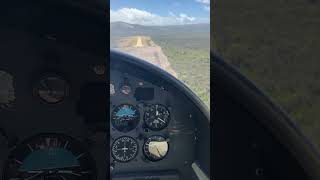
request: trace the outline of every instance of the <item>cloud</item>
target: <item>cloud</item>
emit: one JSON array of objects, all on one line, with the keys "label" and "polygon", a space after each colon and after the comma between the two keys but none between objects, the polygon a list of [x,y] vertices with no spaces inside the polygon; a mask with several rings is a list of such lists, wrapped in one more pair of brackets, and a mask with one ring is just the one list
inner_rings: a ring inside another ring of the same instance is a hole
[{"label": "cloud", "polygon": [[203,6],[204,10],[209,11],[210,11],[210,0],[194,0],[197,2],[203,4]]},{"label": "cloud", "polygon": [[156,25],[160,26],[167,25],[179,25],[190,24],[205,23],[209,23],[209,22],[208,18],[198,18],[190,16],[186,15],[188,14],[181,13],[177,15],[171,12],[170,12],[168,16],[162,16],[145,11],[134,8],[121,8],[123,9],[115,10],[110,9],[110,18],[111,22],[121,21],[124,22],[133,24],[148,25]]},{"label": "cloud", "polygon": [[174,20],[179,24],[189,24],[195,21],[196,19],[195,17],[191,17],[187,15],[182,13],[178,15],[173,14],[175,13],[170,13],[170,17]]},{"label": "cloud", "polygon": [[210,0],[197,0],[195,1],[203,4],[208,4],[206,5],[210,4]]},{"label": "cloud", "polygon": [[204,10],[209,11],[210,11],[210,6],[203,6]]}]

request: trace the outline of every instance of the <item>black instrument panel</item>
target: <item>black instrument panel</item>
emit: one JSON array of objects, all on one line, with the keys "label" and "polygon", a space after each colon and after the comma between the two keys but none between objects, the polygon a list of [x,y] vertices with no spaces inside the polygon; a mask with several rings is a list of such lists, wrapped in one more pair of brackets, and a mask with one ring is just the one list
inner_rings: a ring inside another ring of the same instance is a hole
[{"label": "black instrument panel", "polygon": [[68,179],[72,180],[83,179],[96,179],[96,169],[95,162],[87,148],[80,142],[71,137],[62,134],[48,133],[44,133],[26,139],[20,143],[13,149],[5,163],[4,167],[3,178],[4,180],[17,179],[34,179],[38,178],[49,179],[51,178],[56,179]]},{"label": "black instrument panel", "polygon": [[[105,80],[105,73],[97,70],[105,66],[105,58],[86,51],[82,51],[69,45],[57,41],[51,35],[41,36],[33,32],[22,31],[17,28],[2,26],[0,36],[4,41],[0,49],[2,61],[0,63],[0,87],[2,92],[0,96],[0,173],[1,179],[88,179],[92,180],[101,179],[106,179],[105,171],[107,166],[105,161],[106,157],[106,146],[105,142],[106,132],[106,99],[101,103],[101,97],[106,97]],[[91,107],[95,111],[90,111]]]},{"label": "black instrument panel", "polygon": [[[161,179],[197,179],[196,175],[192,167],[199,155],[199,123],[206,121],[204,117],[190,99],[173,85],[163,78],[145,70],[125,63],[111,56],[110,71],[110,166],[112,179],[127,179],[149,177]],[[209,125],[202,130],[208,133]],[[209,148],[203,151],[208,151],[206,155],[208,158],[209,154]]]},{"label": "black instrument panel", "polygon": [[[144,171],[153,168],[157,167],[157,171],[162,165],[162,170],[168,170],[168,162],[174,159],[174,154],[171,154],[171,150],[174,146],[177,137],[172,131],[175,127],[176,119],[174,110],[170,99],[169,92],[162,87],[155,86],[154,84],[142,80],[126,73],[122,73],[118,71],[111,71],[110,94],[110,133],[111,137],[110,142],[110,148],[112,167],[114,173],[121,172],[137,172],[134,168],[142,165],[147,169],[142,168]],[[184,138],[186,143],[192,145],[195,135],[192,131],[192,122],[188,127],[190,131],[188,140]],[[192,154],[192,148],[188,153]],[[125,147],[123,143],[128,143]]]}]

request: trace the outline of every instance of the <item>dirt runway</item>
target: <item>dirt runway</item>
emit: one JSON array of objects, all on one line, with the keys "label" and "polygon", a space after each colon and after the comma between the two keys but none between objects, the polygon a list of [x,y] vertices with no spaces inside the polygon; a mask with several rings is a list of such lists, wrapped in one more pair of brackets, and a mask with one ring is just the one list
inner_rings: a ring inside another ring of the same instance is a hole
[{"label": "dirt runway", "polygon": [[117,46],[118,47],[114,48],[145,60],[148,62],[153,64],[163,69],[168,72],[172,75],[176,77],[177,77],[177,74],[173,68],[172,68],[170,63],[168,59],[161,49],[161,47],[154,43],[150,37],[146,36],[132,36],[130,37],[122,38],[117,41]]}]

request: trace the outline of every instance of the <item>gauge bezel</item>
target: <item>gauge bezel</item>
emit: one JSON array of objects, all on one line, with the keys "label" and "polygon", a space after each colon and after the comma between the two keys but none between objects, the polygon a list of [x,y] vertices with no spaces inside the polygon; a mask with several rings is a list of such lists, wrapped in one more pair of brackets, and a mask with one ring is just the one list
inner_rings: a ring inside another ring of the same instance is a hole
[{"label": "gauge bezel", "polygon": [[[112,142],[111,146],[110,150],[111,148],[111,154],[113,158],[116,162],[125,163],[127,163],[135,159],[139,153],[139,145],[138,141],[134,138],[130,136],[121,136],[119,137]],[[117,159],[112,150],[115,143],[117,141],[123,138],[128,138],[134,141],[137,147],[137,149],[134,156],[130,159],[126,161],[124,161]]]},{"label": "gauge bezel", "polygon": [[[168,127],[171,120],[171,113],[169,109],[166,105],[162,104],[158,104],[160,103],[156,104],[150,104],[145,107],[148,108],[148,109],[144,111],[143,121],[144,121],[145,126],[149,129],[153,131],[160,131]],[[146,120],[146,114],[148,111],[150,107],[155,106],[155,105],[162,106],[168,113],[168,117],[166,123],[163,127],[159,128],[154,128],[149,126]]]},{"label": "gauge bezel", "polygon": [[[33,96],[37,97],[41,103],[48,105],[55,105],[63,103],[69,96],[70,94],[70,81],[65,78],[62,74],[53,72],[47,72],[49,73],[42,74],[40,78],[38,78],[34,84],[33,89]],[[41,81],[51,77],[51,78],[54,77],[59,79],[65,81],[65,93],[61,100],[60,100],[56,102],[49,102],[42,98],[39,93],[40,83]]]},{"label": "gauge bezel", "polygon": [[[122,84],[121,86],[120,84],[119,90],[121,94],[128,96],[131,94],[132,94],[133,89],[132,88],[130,84]],[[123,92],[126,90],[123,88],[128,88],[128,92],[127,93]]]},{"label": "gauge bezel", "polygon": [[[128,103],[125,103],[115,106],[111,112],[111,121],[112,127],[118,131],[123,133],[127,133],[131,131],[132,131],[137,128],[140,122],[141,118],[141,114],[139,109],[140,108],[136,106]],[[133,127],[129,130],[127,131],[119,130],[115,124],[114,120],[115,122],[114,113],[119,110],[120,110],[119,108],[123,106],[126,105],[130,107],[133,107],[137,114],[136,121],[134,127]]]},{"label": "gauge bezel", "polygon": [[143,153],[146,159],[152,162],[155,162],[160,161],[166,158],[170,150],[170,145],[168,141],[166,141],[168,146],[168,149],[165,155],[165,156],[162,157],[158,159],[150,159],[150,155],[149,157],[146,153],[145,147],[147,143],[147,142],[153,140],[150,138],[160,137],[164,139],[164,140],[168,139],[161,135],[153,135],[145,139],[143,146]]},{"label": "gauge bezel", "polygon": [[[88,159],[87,159],[90,163],[90,170],[92,170],[91,177],[92,175],[92,180],[97,180],[97,169],[96,162],[89,150],[88,146],[87,146],[81,141],[71,136],[65,134],[59,133],[39,133],[28,137],[20,141],[18,145],[15,146],[10,150],[8,158],[5,160],[3,165],[2,166],[2,171],[5,172],[1,174],[1,178],[4,179],[5,179],[6,171],[5,171],[8,165],[13,153],[17,153],[16,152],[20,147],[28,145],[28,141],[29,142],[36,139],[36,138],[51,137],[65,138],[67,140],[72,141],[75,146],[85,151],[84,152],[88,155],[86,155]],[[71,149],[69,151],[73,153],[73,150],[72,152]]]}]

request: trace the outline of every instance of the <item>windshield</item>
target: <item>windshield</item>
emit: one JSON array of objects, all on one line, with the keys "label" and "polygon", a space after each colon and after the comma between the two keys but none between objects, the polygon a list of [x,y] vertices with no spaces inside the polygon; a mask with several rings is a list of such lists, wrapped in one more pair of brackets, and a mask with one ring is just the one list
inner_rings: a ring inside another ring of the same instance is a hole
[{"label": "windshield", "polygon": [[178,0],[148,1],[134,0],[130,1],[122,0],[111,0],[110,5],[110,48],[127,53],[145,60],[163,69],[184,83],[210,108],[210,37],[210,23],[209,19],[210,11],[210,1]]},{"label": "windshield", "polygon": [[307,136],[320,148],[320,113],[319,109],[320,105],[320,73],[319,69],[320,65],[319,56],[320,39],[318,34],[320,26],[319,21],[320,19],[317,1],[262,1],[248,0],[244,2],[234,1],[219,1],[219,8],[214,9],[214,18],[215,26],[213,31],[214,41],[213,45],[214,51],[224,58],[230,63],[236,67],[278,104],[293,118]]}]

